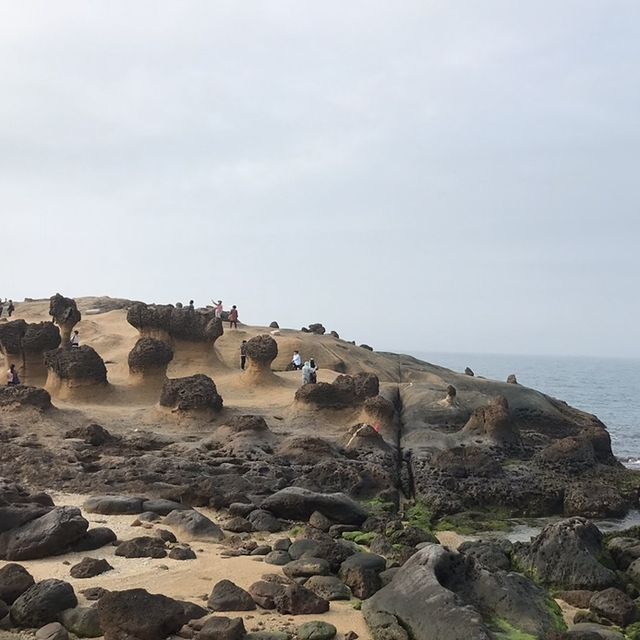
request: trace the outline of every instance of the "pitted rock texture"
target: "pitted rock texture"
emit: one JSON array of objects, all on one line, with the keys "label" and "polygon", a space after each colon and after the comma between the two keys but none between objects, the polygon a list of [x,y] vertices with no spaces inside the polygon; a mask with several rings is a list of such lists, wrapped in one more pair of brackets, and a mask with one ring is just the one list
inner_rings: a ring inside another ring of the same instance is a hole
[{"label": "pitted rock texture", "polygon": [[203,374],[197,374],[192,376],[167,380],[164,384],[160,399],[160,405],[181,411],[207,410],[220,411],[223,405],[223,399],[218,393],[214,380]]}]

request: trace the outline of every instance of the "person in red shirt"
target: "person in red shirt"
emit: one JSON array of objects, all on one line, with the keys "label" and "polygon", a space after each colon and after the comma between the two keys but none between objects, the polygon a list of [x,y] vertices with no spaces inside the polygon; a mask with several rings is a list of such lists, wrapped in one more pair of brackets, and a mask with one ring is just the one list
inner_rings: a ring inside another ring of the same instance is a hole
[{"label": "person in red shirt", "polygon": [[236,305],[233,305],[231,310],[229,313],[228,319],[230,323],[230,328],[237,328],[238,315],[238,311]]}]

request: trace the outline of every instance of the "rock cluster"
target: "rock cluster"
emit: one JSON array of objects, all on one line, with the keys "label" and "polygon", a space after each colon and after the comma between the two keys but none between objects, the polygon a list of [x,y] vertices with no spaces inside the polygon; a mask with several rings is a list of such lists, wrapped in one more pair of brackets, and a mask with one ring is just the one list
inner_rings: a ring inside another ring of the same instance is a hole
[{"label": "rock cluster", "polygon": [[333,383],[304,384],[295,394],[295,400],[305,404],[312,404],[319,408],[341,409],[360,406],[369,398],[377,396],[379,391],[379,384],[378,377],[371,373],[358,373],[353,376],[349,375],[339,375]]}]

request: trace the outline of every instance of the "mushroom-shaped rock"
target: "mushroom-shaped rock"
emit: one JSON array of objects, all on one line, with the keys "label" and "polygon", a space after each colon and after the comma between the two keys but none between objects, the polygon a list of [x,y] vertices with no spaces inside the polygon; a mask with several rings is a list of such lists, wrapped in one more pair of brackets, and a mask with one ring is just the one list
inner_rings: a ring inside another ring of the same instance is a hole
[{"label": "mushroom-shaped rock", "polygon": [[379,395],[375,395],[366,399],[363,406],[363,410],[361,416],[361,422],[372,425],[381,433],[388,435],[395,433],[394,422],[395,409],[393,404],[385,398]]},{"label": "mushroom-shaped rock", "polygon": [[457,406],[457,402],[456,398],[457,396],[457,392],[456,388],[452,385],[448,385],[447,389],[447,393],[444,399],[439,403],[446,407],[450,407]]},{"label": "mushroom-shaped rock", "polygon": [[274,338],[265,334],[250,339],[246,344],[246,352],[248,361],[248,365],[243,374],[242,378],[252,384],[256,384],[278,380],[271,370],[271,364],[278,355],[278,345]]},{"label": "mushroom-shaped rock", "polygon": [[307,404],[313,404],[321,408],[343,409],[344,408],[355,407],[364,403],[366,399],[378,395],[379,383],[377,376],[370,373],[359,373],[353,376],[349,375],[339,375],[332,384],[325,383],[309,384],[304,385],[296,392],[295,399],[300,402]]},{"label": "mushroom-shaped rock", "polygon": [[497,444],[508,445],[517,445],[520,441],[519,433],[515,424],[510,415],[508,402],[503,396],[499,396],[492,401],[488,406],[476,409],[464,427],[463,432],[476,436],[486,437],[491,441]]},{"label": "mushroom-shaped rock", "polygon": [[50,300],[49,315],[52,316],[53,320],[60,328],[62,336],[62,346],[69,344],[71,332],[73,328],[81,319],[81,314],[78,309],[75,300],[65,297],[57,292]]},{"label": "mushroom-shaped rock", "polygon": [[89,391],[94,392],[100,389],[106,389],[108,385],[106,367],[102,358],[93,348],[87,345],[75,348],[59,348],[45,353],[45,363],[48,369],[46,388],[54,396],[77,396],[79,391]]},{"label": "mushroom-shaped rock", "polygon": [[167,368],[173,357],[173,349],[164,341],[153,338],[145,337],[138,340],[128,355],[128,361],[130,377],[135,381],[149,381],[165,380]]},{"label": "mushroom-shaped rock", "polygon": [[384,440],[378,431],[372,425],[360,423],[351,427],[345,435],[343,439],[345,443],[345,449],[350,450],[357,450],[361,449],[372,450],[380,450],[386,452],[390,452],[390,447]]},{"label": "mushroom-shaped rock", "polygon": [[325,327],[320,323],[313,323],[308,326],[309,332],[313,333],[317,335],[324,335],[326,331]]},{"label": "mushroom-shaped rock", "polygon": [[57,327],[50,322],[45,322],[29,324],[22,320],[17,320],[0,325],[0,350],[4,356],[7,364],[15,364],[18,369],[22,381],[37,384],[44,384],[46,377],[46,368],[44,364],[44,353],[49,350],[57,348],[60,343],[60,333]]},{"label": "mushroom-shaped rock", "polygon": [[506,382],[509,384],[518,384],[517,378],[515,374],[510,374],[507,378]]},{"label": "mushroom-shaped rock", "polygon": [[464,371],[464,374],[471,377],[474,377],[475,375],[474,371],[471,368],[467,367],[466,367]]},{"label": "mushroom-shaped rock", "polygon": [[218,393],[214,381],[209,377],[203,374],[197,374],[192,376],[167,380],[163,386],[159,405],[181,412],[217,412],[221,410],[223,405],[223,399]]}]

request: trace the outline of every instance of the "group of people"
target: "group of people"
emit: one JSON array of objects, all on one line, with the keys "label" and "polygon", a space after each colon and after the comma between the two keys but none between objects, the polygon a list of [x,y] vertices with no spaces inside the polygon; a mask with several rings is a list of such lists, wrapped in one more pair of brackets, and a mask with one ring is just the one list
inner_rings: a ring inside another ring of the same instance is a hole
[{"label": "group of people", "polygon": [[[227,319],[229,322],[229,328],[238,328],[238,310],[236,305],[232,305],[231,309],[228,313]],[[223,304],[221,300],[216,301],[212,299],[212,302],[214,306],[214,313],[216,318],[222,319],[222,315],[224,310]]]},{"label": "group of people", "polygon": [[7,300],[6,297],[3,302],[0,298],[0,316],[1,318],[4,311],[5,306],[7,306],[7,316],[10,318],[15,310],[15,306],[12,300]]},{"label": "group of people", "polygon": [[317,382],[317,370],[318,368],[313,358],[303,363],[301,356],[298,350],[294,350],[290,366],[291,369],[298,370],[302,370],[303,376],[303,384],[313,384]]}]

